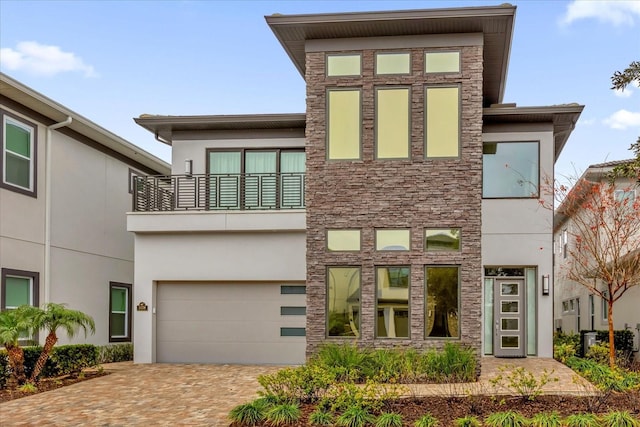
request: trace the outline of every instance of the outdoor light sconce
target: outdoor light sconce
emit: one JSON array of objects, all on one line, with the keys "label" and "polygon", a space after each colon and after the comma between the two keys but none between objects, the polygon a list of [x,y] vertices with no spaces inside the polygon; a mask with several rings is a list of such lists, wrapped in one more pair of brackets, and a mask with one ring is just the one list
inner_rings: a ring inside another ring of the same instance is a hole
[{"label": "outdoor light sconce", "polygon": [[545,295],[549,295],[550,291],[550,279],[549,275],[543,275],[542,278],[542,294]]},{"label": "outdoor light sconce", "polygon": [[186,159],[185,162],[185,175],[190,176],[192,175],[192,167],[193,161],[189,159]]}]

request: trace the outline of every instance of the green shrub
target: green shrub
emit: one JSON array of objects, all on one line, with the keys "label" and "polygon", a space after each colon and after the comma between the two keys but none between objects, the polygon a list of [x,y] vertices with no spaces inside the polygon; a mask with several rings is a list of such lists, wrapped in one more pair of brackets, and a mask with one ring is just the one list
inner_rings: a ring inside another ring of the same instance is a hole
[{"label": "green shrub", "polygon": [[414,422],[414,427],[436,427],[439,425],[439,421],[429,413],[427,413]]},{"label": "green shrub", "polygon": [[[610,351],[608,342],[603,342],[601,343],[597,343],[590,347],[585,356],[585,358],[592,360],[596,363],[609,365],[609,355]],[[622,356],[622,351],[618,353]]]},{"label": "green shrub", "polygon": [[554,358],[564,364],[568,358],[571,357],[576,356],[576,348],[573,344],[567,343],[561,344],[554,344]]},{"label": "green shrub", "polygon": [[232,422],[241,426],[254,426],[264,421],[266,416],[266,411],[268,410],[268,406],[263,401],[255,400],[255,401],[239,405],[233,408],[230,412],[228,416]]},{"label": "green shrub", "polygon": [[405,358],[405,354],[402,350],[380,349],[369,352],[362,367],[362,371],[364,378],[369,378],[379,382],[400,382],[405,375],[406,371]]},{"label": "green shrub", "polygon": [[478,427],[482,426],[480,421],[477,417],[473,416],[465,416],[465,417],[454,420],[454,422],[455,426],[460,427]]},{"label": "green shrub", "polygon": [[632,415],[627,411],[615,411],[605,414],[602,418],[602,427],[640,427],[640,422],[637,418]]},{"label": "green shrub", "polygon": [[550,413],[539,413],[533,416],[530,421],[530,427],[562,427],[561,417],[555,412]]},{"label": "green shrub", "polygon": [[[634,346],[634,333],[630,330],[614,330],[614,341],[616,350],[622,352],[627,357],[632,354]],[[584,334],[588,332],[596,332],[596,340],[602,342],[609,342],[609,330],[595,330],[597,331],[582,330],[580,333],[580,338],[577,347],[579,356],[584,357],[585,353],[583,346],[584,340]]]},{"label": "green shrub", "polygon": [[7,381],[9,377],[9,373],[8,360],[7,353],[5,349],[0,349],[0,388],[4,388]]},{"label": "green shrub", "polygon": [[294,400],[306,402],[315,401],[324,395],[330,386],[334,383],[336,375],[334,371],[328,368],[312,364],[310,365],[305,365],[294,368],[287,368],[268,375],[262,375],[258,377],[258,381],[265,391],[262,395],[273,395],[283,400]]},{"label": "green shrub", "polygon": [[289,403],[281,403],[270,408],[266,413],[266,418],[272,426],[281,426],[286,425],[293,424],[298,422],[301,416],[301,412],[297,404]]},{"label": "green shrub", "polygon": [[558,381],[557,377],[553,377],[554,371],[549,372],[545,369],[540,377],[536,378],[534,374],[522,367],[514,367],[510,365],[506,365],[499,368],[500,374],[489,380],[492,385],[506,389],[515,394],[517,394],[525,400],[532,401],[541,394],[544,386],[550,382],[554,381]]},{"label": "green shrub", "polygon": [[589,413],[584,414],[577,414],[571,415],[564,419],[564,424],[568,427],[600,427],[600,422],[596,416],[596,415]]},{"label": "green shrub", "polygon": [[105,363],[109,363],[129,361],[133,360],[133,343],[122,343],[120,344],[112,344],[100,346],[98,348],[99,354],[98,359],[98,363],[102,364]]},{"label": "green shrub", "polygon": [[490,415],[485,419],[485,424],[491,427],[523,427],[528,425],[528,420],[522,415],[516,412],[512,411],[507,411],[503,412],[497,412]]},{"label": "green shrub", "polygon": [[319,408],[312,412],[309,417],[309,421],[310,425],[317,426],[329,426],[333,425],[333,417],[330,412],[320,408]]},{"label": "green shrub", "polygon": [[566,360],[566,365],[581,375],[596,386],[599,389],[603,391],[612,391],[623,392],[640,387],[640,373],[636,372],[631,372],[625,371],[619,368],[612,369],[607,365],[599,364],[592,360],[572,357]]},{"label": "green shrub", "polygon": [[368,357],[368,351],[359,349],[354,345],[346,344],[326,344],[321,347],[316,355],[311,362],[312,365],[318,365],[335,371],[337,381],[360,381],[364,379],[364,375],[362,371]]},{"label": "green shrub", "polygon": [[573,333],[565,333],[561,331],[554,333],[554,337],[553,341],[554,345],[571,345],[575,348],[578,349],[580,345],[582,337],[581,334]]},{"label": "green shrub", "polygon": [[345,410],[336,420],[336,425],[344,427],[363,427],[373,422],[374,418],[369,412],[366,408],[361,407],[357,406],[353,406]]},{"label": "green shrub", "polygon": [[375,427],[402,427],[403,425],[402,419],[401,415],[394,413],[382,413],[376,418],[375,423]]}]

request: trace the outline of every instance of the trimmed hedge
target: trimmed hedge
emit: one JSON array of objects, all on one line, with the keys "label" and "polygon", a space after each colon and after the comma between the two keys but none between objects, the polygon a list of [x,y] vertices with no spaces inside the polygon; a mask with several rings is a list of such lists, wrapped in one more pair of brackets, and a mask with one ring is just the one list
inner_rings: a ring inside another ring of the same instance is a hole
[{"label": "trimmed hedge", "polygon": [[[634,345],[634,333],[630,330],[614,330],[614,343],[616,351],[622,351],[626,358],[632,354]],[[608,330],[580,330],[580,341],[578,345],[577,354],[581,357],[585,357],[584,346],[584,334],[590,332],[596,332],[596,341],[609,343],[609,334]]]},{"label": "trimmed hedge", "polygon": [[103,363],[108,363],[128,361],[133,361],[133,344],[129,343],[123,343],[121,344],[110,344],[98,347],[99,355],[98,362],[102,364]]},{"label": "trimmed hedge", "polygon": [[[80,373],[82,369],[97,365],[98,363],[99,352],[97,346],[90,344],[80,344],[76,345],[69,345],[55,346],[40,376],[42,378],[52,377],[64,375],[76,375]],[[25,360],[25,370],[27,377],[30,376],[36,362],[40,355],[42,350],[42,346],[23,347]],[[0,350],[0,387],[4,387],[9,376],[8,360],[6,350]]]}]

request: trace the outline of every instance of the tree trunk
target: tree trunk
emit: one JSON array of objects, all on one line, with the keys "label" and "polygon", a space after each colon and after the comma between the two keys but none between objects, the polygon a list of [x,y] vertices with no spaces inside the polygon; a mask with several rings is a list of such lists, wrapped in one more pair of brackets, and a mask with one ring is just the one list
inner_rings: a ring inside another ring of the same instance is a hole
[{"label": "tree trunk", "polygon": [[26,376],[24,368],[24,354],[23,349],[19,346],[10,345],[6,345],[6,349],[8,358],[9,365],[12,373],[8,385],[11,387],[16,387],[22,385],[26,380]]},{"label": "tree trunk", "polygon": [[[609,341],[609,363],[611,368],[613,369],[616,363],[615,360],[614,324],[613,321],[613,300],[611,296],[607,301],[608,305],[608,319]],[[609,294],[612,295],[612,293]]]},{"label": "tree trunk", "polygon": [[35,365],[30,378],[30,382],[35,383],[38,377],[42,371],[58,339],[55,333],[55,331],[51,331],[47,336],[41,353]]}]

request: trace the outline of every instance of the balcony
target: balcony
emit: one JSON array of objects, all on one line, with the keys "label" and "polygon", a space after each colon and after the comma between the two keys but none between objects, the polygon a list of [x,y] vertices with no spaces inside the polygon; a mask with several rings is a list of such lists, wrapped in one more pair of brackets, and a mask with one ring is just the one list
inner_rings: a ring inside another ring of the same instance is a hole
[{"label": "balcony", "polygon": [[270,173],[268,174],[219,174],[152,176],[134,176],[133,195],[133,212],[194,211],[266,210],[305,209],[305,173]]}]

